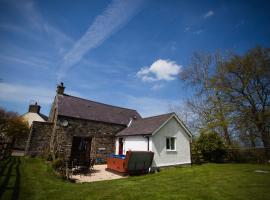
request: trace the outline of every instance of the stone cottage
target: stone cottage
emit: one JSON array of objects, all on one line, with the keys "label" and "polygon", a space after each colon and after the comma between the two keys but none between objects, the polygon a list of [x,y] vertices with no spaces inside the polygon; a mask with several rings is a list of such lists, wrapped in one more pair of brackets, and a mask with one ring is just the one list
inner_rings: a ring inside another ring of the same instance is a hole
[{"label": "stone cottage", "polygon": [[68,160],[73,159],[84,160],[90,157],[95,158],[101,163],[105,162],[108,155],[114,152],[115,135],[126,127],[131,119],[137,119],[141,118],[140,114],[135,110],[109,105],[92,101],[69,95],[64,93],[65,88],[62,82],[61,84],[57,86],[57,92],[52,105],[48,120],[47,122],[33,122],[29,136],[26,151],[26,155],[42,155],[51,152]]}]

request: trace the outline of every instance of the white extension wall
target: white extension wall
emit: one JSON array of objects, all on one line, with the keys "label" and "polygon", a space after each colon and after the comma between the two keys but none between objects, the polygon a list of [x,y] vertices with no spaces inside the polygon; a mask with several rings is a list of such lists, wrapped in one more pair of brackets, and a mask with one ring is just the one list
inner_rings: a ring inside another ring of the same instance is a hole
[{"label": "white extension wall", "polygon": [[[152,166],[157,167],[184,164],[190,164],[191,162],[190,149],[190,139],[182,127],[174,117],[173,117],[156,133],[152,136],[152,144],[153,142],[152,150],[154,153],[154,158]],[[167,151],[166,148],[166,137],[175,137],[176,149],[175,151]]]},{"label": "white extension wall", "polygon": [[[127,154],[125,153],[130,150],[135,151],[147,151],[148,145],[148,141],[146,137],[140,136],[129,136],[127,137],[122,137],[123,139],[123,154]],[[118,154],[119,144],[118,139],[117,137],[115,144],[115,154]],[[151,152],[152,148],[152,140],[150,136],[149,141],[149,149]]]},{"label": "white extension wall", "polygon": [[142,136],[131,136],[123,138],[123,153],[126,154],[126,152],[130,150],[135,151],[147,151],[148,141],[147,143],[147,138]]}]

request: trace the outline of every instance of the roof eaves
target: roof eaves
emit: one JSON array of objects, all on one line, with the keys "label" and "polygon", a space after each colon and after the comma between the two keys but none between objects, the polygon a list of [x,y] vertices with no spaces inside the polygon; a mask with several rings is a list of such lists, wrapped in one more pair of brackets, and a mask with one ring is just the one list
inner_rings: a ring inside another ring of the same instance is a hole
[{"label": "roof eaves", "polygon": [[189,130],[176,114],[177,113],[172,112],[174,113],[171,113],[171,115],[159,128],[155,131],[154,131],[152,135],[156,134],[171,118],[175,117],[175,118],[178,122],[183,128],[187,133],[187,135],[191,138],[193,137],[190,131]]}]

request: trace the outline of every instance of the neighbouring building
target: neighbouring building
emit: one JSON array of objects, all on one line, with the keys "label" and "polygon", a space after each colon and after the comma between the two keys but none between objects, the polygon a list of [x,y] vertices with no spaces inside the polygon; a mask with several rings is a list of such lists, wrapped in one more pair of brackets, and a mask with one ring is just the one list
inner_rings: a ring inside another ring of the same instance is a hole
[{"label": "neighbouring building", "polygon": [[[28,123],[30,129],[34,121],[45,122],[47,121],[48,117],[40,112],[41,108],[41,107],[36,101],[34,104],[30,104],[28,110],[28,112],[20,116]],[[14,144],[13,145],[13,149],[20,150],[24,150],[26,146],[27,142],[27,141],[29,137],[28,135],[22,135],[22,136],[15,138]]]},{"label": "neighbouring building", "polygon": [[31,127],[33,122],[33,121],[46,122],[48,119],[48,117],[40,112],[41,107],[37,102],[34,104],[30,104],[29,107],[28,112],[22,115],[21,117],[25,119],[28,123],[29,127]]},{"label": "neighbouring building", "polygon": [[127,150],[137,150],[152,151],[155,153],[153,166],[164,166],[190,163],[190,148],[191,134],[178,117],[173,113],[147,118],[142,118],[136,110],[119,107],[93,101],[65,94],[65,88],[62,82],[57,88],[57,92],[52,105],[48,120],[45,122],[33,122],[30,133],[26,149],[27,155],[42,155],[50,152],[54,152],[54,154],[67,160],[87,160],[94,157],[98,163],[104,163],[109,154],[117,153],[118,154],[125,154]]}]

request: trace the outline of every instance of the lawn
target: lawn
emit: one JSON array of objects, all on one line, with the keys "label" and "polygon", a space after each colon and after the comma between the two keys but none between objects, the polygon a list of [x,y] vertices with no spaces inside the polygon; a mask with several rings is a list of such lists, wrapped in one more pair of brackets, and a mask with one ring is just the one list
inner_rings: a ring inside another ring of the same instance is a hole
[{"label": "lawn", "polygon": [[270,173],[258,173],[254,170],[266,170],[270,171],[270,165],[242,164],[206,164],[199,166],[195,166],[182,168],[178,167],[163,170],[159,173],[133,177],[125,179],[79,184],[69,183],[55,176],[50,166],[40,159],[26,158],[11,158],[0,163],[0,199],[23,199],[28,200],[35,199],[58,199],[121,199],[183,199],[216,199],[220,200],[225,199],[253,199],[270,199]]}]

